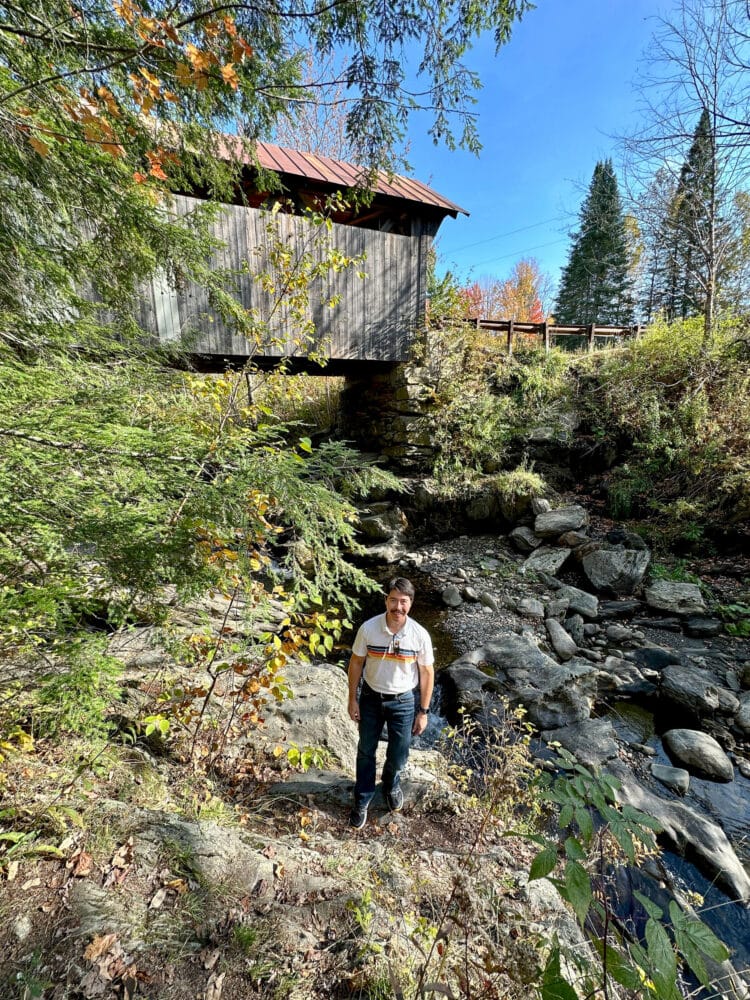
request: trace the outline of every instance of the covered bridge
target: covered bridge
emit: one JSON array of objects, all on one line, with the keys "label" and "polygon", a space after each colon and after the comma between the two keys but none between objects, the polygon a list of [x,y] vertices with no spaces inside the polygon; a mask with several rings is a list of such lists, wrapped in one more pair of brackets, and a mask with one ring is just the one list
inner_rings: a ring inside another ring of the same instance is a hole
[{"label": "covered bridge", "polygon": [[[331,214],[332,227],[315,227],[303,214],[306,208],[318,208],[330,194],[349,191],[362,184],[362,170],[345,162],[264,143],[256,144],[259,166],[278,175],[283,191],[263,191],[263,175],[250,158],[245,158],[237,204],[227,205],[213,226],[213,233],[224,246],[215,253],[215,267],[247,272],[235,278],[236,293],[244,308],[256,312],[265,330],[258,346],[240,335],[212,308],[204,290],[191,284],[175,288],[165,279],[152,281],[144,290],[140,308],[140,324],[164,342],[186,341],[194,358],[203,368],[216,370],[252,357],[261,365],[272,365],[284,356],[293,358],[296,369],[305,369],[305,348],[299,345],[293,319],[277,286],[272,293],[263,289],[255,276],[273,269],[271,250],[281,239],[293,258],[306,253],[321,261],[332,246],[348,257],[364,256],[364,264],[315,279],[305,317],[314,324],[317,343],[329,360],[327,372],[347,374],[376,362],[393,363],[405,359],[415,330],[424,322],[428,252],[443,219],[465,211],[415,179],[380,173],[375,180],[371,198]],[[174,201],[174,211],[188,215],[201,199],[179,194]],[[267,207],[280,199],[283,209],[271,214]],[[334,295],[341,297],[333,308],[325,304]]]}]

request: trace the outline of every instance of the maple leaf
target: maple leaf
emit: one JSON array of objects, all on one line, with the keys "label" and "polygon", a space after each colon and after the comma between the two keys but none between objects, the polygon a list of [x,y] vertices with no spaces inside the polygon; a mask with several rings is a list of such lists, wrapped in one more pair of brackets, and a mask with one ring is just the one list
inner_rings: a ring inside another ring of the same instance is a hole
[{"label": "maple leaf", "polygon": [[221,68],[221,74],[225,83],[235,90],[237,90],[239,85],[239,79],[232,63],[229,63]]}]

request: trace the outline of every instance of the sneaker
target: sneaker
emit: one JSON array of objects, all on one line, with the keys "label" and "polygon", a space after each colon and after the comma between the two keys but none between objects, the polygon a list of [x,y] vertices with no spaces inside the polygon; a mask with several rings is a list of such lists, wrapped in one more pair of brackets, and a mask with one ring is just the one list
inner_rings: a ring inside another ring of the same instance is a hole
[{"label": "sneaker", "polygon": [[351,811],[349,819],[349,826],[354,829],[362,829],[365,825],[367,820],[368,810],[368,806],[356,806],[356,804]]},{"label": "sneaker", "polygon": [[392,812],[399,812],[403,808],[404,802],[404,796],[400,787],[396,787],[386,794],[386,798],[388,809]]}]

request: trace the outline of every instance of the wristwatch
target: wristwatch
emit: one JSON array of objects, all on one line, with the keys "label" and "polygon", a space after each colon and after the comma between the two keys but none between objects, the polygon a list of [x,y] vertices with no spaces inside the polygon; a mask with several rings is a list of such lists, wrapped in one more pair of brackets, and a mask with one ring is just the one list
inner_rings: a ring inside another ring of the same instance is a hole
[{"label": "wristwatch", "polygon": [[422,714],[428,717],[429,713],[429,709],[423,708],[424,707],[419,707],[417,711],[417,714]]}]

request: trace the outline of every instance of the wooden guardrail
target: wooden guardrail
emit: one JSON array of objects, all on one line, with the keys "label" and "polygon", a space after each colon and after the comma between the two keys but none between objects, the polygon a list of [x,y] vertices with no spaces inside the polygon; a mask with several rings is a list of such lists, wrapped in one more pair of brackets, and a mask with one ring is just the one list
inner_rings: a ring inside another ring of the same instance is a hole
[{"label": "wooden guardrail", "polygon": [[478,319],[466,320],[478,328],[505,335],[508,355],[513,353],[513,340],[516,335],[537,336],[542,341],[545,351],[549,351],[553,341],[559,338],[572,337],[585,338],[588,351],[593,351],[596,339],[622,339],[640,336],[642,329],[640,325],[618,326],[609,326],[592,324],[570,325],[557,325],[546,322],[536,323],[508,320]]}]

